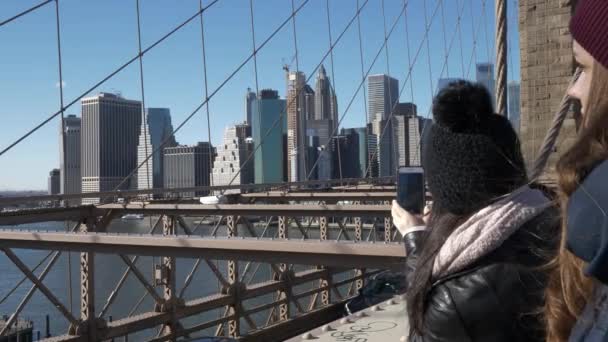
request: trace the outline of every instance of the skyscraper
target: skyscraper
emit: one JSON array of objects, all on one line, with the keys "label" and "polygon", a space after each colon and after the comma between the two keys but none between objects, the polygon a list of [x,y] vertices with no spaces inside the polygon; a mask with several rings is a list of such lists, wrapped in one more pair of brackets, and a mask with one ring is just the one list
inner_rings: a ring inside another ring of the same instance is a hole
[{"label": "skyscraper", "polygon": [[[285,163],[284,156],[283,136],[286,131],[286,119],[285,115],[286,103],[285,99],[279,99],[278,91],[266,89],[261,91],[257,99],[252,102],[252,135],[255,153],[254,160],[254,173],[255,183],[259,184],[268,183],[279,183],[284,181],[284,177],[283,164]],[[273,130],[273,125],[278,122]]]},{"label": "skyscraper", "polygon": [[508,116],[515,130],[519,133],[520,129],[520,84],[516,82],[510,82],[508,86]]},{"label": "skyscraper", "polygon": [[[209,156],[209,152],[213,153],[213,148],[209,142],[200,142],[194,146],[177,146],[164,148],[164,163],[163,167],[164,187],[173,189],[178,188],[197,187],[210,186],[211,158]],[[178,194],[182,197],[190,197],[207,195],[209,191],[199,191],[197,192],[189,192]]]},{"label": "skyscraper", "polygon": [[359,128],[350,128],[341,130],[341,135],[345,137],[344,143],[345,145],[341,147],[340,156],[342,160],[343,176],[345,178],[364,178],[369,165],[367,151],[367,131],[365,127]]},{"label": "skyscraper", "polygon": [[306,119],[306,121],[313,120],[314,120],[315,116],[315,93],[313,89],[307,84],[306,84],[303,89],[304,93],[304,99],[302,112],[303,112]]},{"label": "skyscraper", "polygon": [[436,94],[446,87],[451,83],[459,81],[459,79],[457,78],[440,78],[438,81]]},{"label": "skyscraper", "polygon": [[316,79],[315,92],[315,120],[331,120],[332,124],[330,128],[331,132],[335,132],[335,126],[338,122],[337,103],[337,99],[329,77],[328,77],[325,69],[323,65],[321,65]]},{"label": "skyscraper", "polygon": [[333,121],[329,119],[320,119],[318,120],[311,120],[307,122],[307,144],[309,152],[308,157],[307,175],[312,174],[311,179],[326,180],[331,179],[335,165],[333,165],[332,150],[332,142],[330,138],[332,134]]},{"label": "skyscraper", "polygon": [[[147,127],[142,123],[140,130],[138,149],[138,159],[137,164],[141,165],[148,155],[152,154],[152,158],[148,159],[138,170],[138,189],[163,188],[163,148],[176,146],[177,144],[173,135],[173,127],[171,121],[170,110],[167,108],[148,108],[146,111],[146,121]],[[166,139],[167,141],[162,148],[158,148]]]},{"label": "skyscraper", "polygon": [[252,125],[252,108],[251,106],[253,102],[256,98],[256,96],[255,92],[251,92],[251,88],[247,88],[247,90],[245,98],[245,108],[247,124]]},{"label": "skyscraper", "polygon": [[[60,126],[60,193],[65,194],[76,194],[81,192],[82,181],[81,174],[81,119],[73,115],[68,115],[64,120],[63,133],[62,135]],[[70,199],[69,204],[80,204],[80,199]],[[65,147],[63,144],[64,134],[65,136]]]},{"label": "skyscraper", "polygon": [[[98,95],[82,99],[81,154],[82,192],[85,193],[103,191],[113,191],[121,182],[120,190],[136,188],[135,176],[128,179],[122,184],[123,179],[131,174],[137,166],[137,154],[138,138],[142,120],[141,111],[141,102],[126,99],[114,94],[102,93]],[[82,203],[97,203],[107,201],[102,198],[85,198]]]},{"label": "skyscraper", "polygon": [[372,123],[372,133],[376,136],[377,148],[376,158],[378,165],[378,177],[395,176],[396,170],[394,148],[393,144],[394,140],[394,128],[393,124],[394,120],[383,120],[376,118]]},{"label": "skyscraper", "polygon": [[366,126],[367,140],[367,159],[369,164],[367,170],[368,170],[365,175],[365,178],[372,177],[378,177],[378,136],[373,133],[373,124],[371,123]]},{"label": "skyscraper", "polygon": [[388,119],[393,108],[398,101],[399,93],[399,81],[387,75],[382,74],[380,75],[372,75],[368,77],[368,108],[369,106],[368,115],[369,115],[368,120],[370,123],[379,118],[382,120]]},{"label": "skyscraper", "polygon": [[490,93],[492,97],[492,102],[495,107],[495,88],[494,69],[494,65],[491,63],[478,63],[476,66],[476,78],[477,82],[485,86]]},{"label": "skyscraper", "polygon": [[412,103],[399,103],[394,115],[393,126],[394,131],[393,138],[394,158],[393,167],[406,166],[420,166],[420,142],[424,119],[417,115],[417,106]]},{"label": "skyscraper", "polygon": [[294,182],[304,180],[306,176],[306,147],[306,110],[305,82],[306,78],[303,72],[287,72],[287,96],[286,100],[287,106],[287,152],[289,157],[288,168],[289,181]]},{"label": "skyscraper", "polygon": [[[224,134],[223,144],[218,147],[212,170],[213,184],[217,186],[224,185],[240,185],[253,183],[254,175],[253,160],[247,161],[253,150],[253,144],[247,141],[247,133],[249,126],[245,124],[241,124],[227,127]],[[227,190],[223,193],[240,193],[240,189]]]},{"label": "skyscraper", "polygon": [[58,169],[53,169],[49,172],[48,183],[48,194],[51,195],[55,195],[60,193],[60,170]]}]

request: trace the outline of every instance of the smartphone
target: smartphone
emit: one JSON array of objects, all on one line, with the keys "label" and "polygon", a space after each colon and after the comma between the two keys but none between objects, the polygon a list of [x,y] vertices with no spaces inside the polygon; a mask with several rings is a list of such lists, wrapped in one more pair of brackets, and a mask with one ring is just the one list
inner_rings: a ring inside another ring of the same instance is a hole
[{"label": "smartphone", "polygon": [[397,179],[397,201],[399,205],[411,213],[418,214],[422,214],[425,204],[425,185],[423,167],[399,167]]}]

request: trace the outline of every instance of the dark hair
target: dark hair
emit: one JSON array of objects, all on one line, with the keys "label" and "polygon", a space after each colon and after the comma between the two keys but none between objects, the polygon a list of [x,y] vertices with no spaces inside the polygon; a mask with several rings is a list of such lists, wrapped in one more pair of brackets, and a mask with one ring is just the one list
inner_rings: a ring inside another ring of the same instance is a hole
[{"label": "dark hair", "polygon": [[[407,297],[408,316],[410,325],[410,338],[416,335],[424,335],[424,319],[428,295],[432,289],[434,280],[432,272],[435,259],[444,243],[454,230],[478,210],[492,203],[499,197],[509,193],[527,182],[526,174],[518,138],[515,133],[504,138],[498,137],[499,132],[493,128],[503,126],[487,124],[490,119],[496,121],[505,119],[494,114],[491,97],[488,91],[482,84],[465,81],[457,81],[450,84],[440,92],[434,100],[433,106],[434,124],[453,133],[474,134],[481,134],[490,136],[500,143],[495,145],[496,153],[507,159],[512,169],[499,175],[494,176],[492,189],[486,189],[488,193],[480,193],[472,188],[466,196],[472,203],[464,210],[455,212],[439,201],[434,202],[425,240],[421,242],[421,247],[414,273],[410,275]],[[515,146],[514,151],[507,151],[498,146]],[[436,168],[441,168],[442,164],[437,163],[431,165]],[[433,173],[435,170],[425,170],[426,173]],[[430,188],[431,194],[437,189]]]},{"label": "dark hair", "polygon": [[411,279],[408,283],[410,284],[407,293],[407,308],[410,327],[410,339],[415,335],[424,335],[424,314],[426,310],[427,297],[432,287],[433,282],[432,271],[435,258],[443,244],[455,228],[465,221],[471,215],[458,215],[451,213],[434,203],[427,229],[429,232],[424,241],[420,242],[423,247],[419,253],[414,273],[410,275]]},{"label": "dark hair", "polygon": [[594,281],[583,274],[584,262],[566,249],[565,237],[566,233],[565,224],[567,219],[565,209],[569,198],[594,168],[608,158],[608,70],[595,61],[592,68],[590,93],[588,98],[587,111],[576,141],[557,163],[558,181],[562,206],[562,228],[560,250],[557,256],[549,265],[552,272],[546,294],[546,301],[545,308],[547,323],[547,340],[551,342],[562,341],[567,341],[572,328],[593,293]]}]

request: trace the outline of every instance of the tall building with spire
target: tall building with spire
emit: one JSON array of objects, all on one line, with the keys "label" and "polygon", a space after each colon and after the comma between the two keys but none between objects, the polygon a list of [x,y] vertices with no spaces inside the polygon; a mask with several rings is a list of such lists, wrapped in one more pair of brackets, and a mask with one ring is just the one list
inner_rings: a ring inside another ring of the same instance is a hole
[{"label": "tall building with spire", "polygon": [[332,122],[331,131],[335,132],[335,126],[338,122],[337,103],[337,99],[330,78],[329,78],[323,65],[322,64],[317,75],[315,87],[315,120],[331,120]]},{"label": "tall building with spire", "polygon": [[287,72],[287,90],[286,94],[287,112],[287,149],[288,161],[287,165],[288,171],[288,180],[292,182],[300,181],[306,179],[306,162],[307,158],[306,129],[306,96],[305,94],[306,80],[304,73],[298,71],[294,72]]}]

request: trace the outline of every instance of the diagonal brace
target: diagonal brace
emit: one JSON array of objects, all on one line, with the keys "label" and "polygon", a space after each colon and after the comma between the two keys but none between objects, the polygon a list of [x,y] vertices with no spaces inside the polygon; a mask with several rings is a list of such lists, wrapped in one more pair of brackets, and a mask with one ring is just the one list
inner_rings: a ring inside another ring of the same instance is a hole
[{"label": "diagonal brace", "polygon": [[42,282],[31,271],[10,249],[6,248],[2,248],[2,250],[13,263],[19,268],[22,273],[27,276],[29,280],[37,286],[40,290],[62,314],[71,324],[75,326],[79,324],[78,320],[73,316],[70,312]]}]

